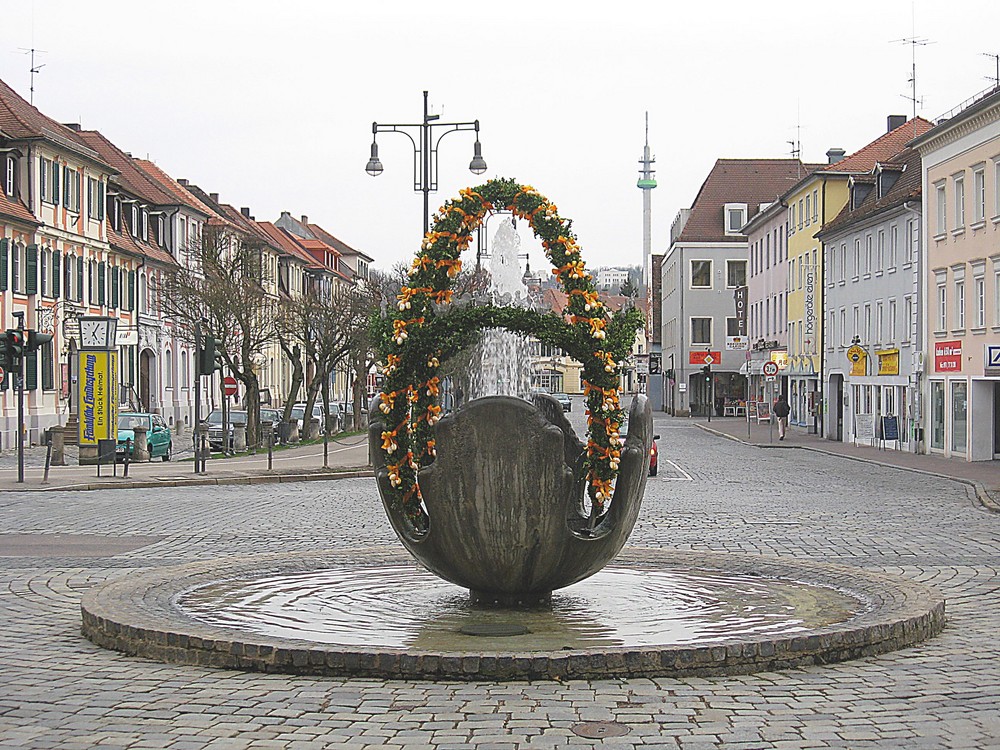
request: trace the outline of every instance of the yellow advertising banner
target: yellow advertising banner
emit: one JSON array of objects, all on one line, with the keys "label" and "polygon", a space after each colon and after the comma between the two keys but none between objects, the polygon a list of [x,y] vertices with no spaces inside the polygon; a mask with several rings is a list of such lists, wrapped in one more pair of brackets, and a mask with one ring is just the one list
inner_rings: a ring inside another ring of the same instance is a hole
[{"label": "yellow advertising banner", "polygon": [[81,351],[78,355],[78,397],[79,441],[80,445],[97,445],[99,440],[117,439],[118,386],[117,373],[117,351]]},{"label": "yellow advertising banner", "polygon": [[899,349],[892,349],[890,350],[875,351],[878,358],[878,375],[899,375]]},{"label": "yellow advertising banner", "polygon": [[772,351],[769,358],[778,366],[779,370],[783,370],[787,369],[789,365],[788,354],[787,350],[781,351]]},{"label": "yellow advertising banner", "polygon": [[862,346],[854,345],[847,350],[847,357],[851,364],[850,376],[863,376],[867,374],[867,352]]}]

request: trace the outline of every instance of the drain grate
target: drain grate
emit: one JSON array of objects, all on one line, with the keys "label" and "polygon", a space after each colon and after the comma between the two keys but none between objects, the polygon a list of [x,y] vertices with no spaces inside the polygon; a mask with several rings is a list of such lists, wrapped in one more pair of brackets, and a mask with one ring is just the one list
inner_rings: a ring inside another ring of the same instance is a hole
[{"label": "drain grate", "polygon": [[527,627],[523,625],[512,623],[474,623],[463,626],[460,630],[463,634],[475,636],[490,637],[507,637],[527,634],[529,631]]},{"label": "drain grate", "polygon": [[630,727],[616,722],[606,721],[598,722],[585,722],[571,726],[571,731],[575,734],[584,738],[597,739],[622,736],[630,732]]}]

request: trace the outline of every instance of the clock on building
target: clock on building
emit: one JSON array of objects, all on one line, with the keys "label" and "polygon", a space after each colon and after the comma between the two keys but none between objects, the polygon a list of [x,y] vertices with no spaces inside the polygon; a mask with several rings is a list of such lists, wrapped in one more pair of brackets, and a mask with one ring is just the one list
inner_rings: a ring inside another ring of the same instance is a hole
[{"label": "clock on building", "polygon": [[105,317],[80,317],[79,321],[80,327],[80,349],[88,349],[110,350],[115,347],[117,319]]}]

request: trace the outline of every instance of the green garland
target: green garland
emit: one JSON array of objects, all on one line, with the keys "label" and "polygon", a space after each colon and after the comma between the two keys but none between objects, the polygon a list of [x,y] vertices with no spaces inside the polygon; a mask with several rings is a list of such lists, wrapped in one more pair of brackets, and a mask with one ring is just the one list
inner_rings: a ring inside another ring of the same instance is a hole
[{"label": "green garland", "polygon": [[[386,426],[381,436],[389,478],[409,519],[416,529],[426,529],[427,519],[421,500],[417,475],[421,466],[432,463],[436,455],[433,426],[442,416],[439,401],[440,378],[435,374],[441,364],[474,342],[478,333],[485,328],[502,328],[529,336],[557,347],[583,364],[583,379],[588,411],[587,478],[594,507],[600,513],[611,498],[621,453],[619,431],[625,415],[619,404],[619,381],[622,361],[628,356],[643,317],[636,308],[609,314],[600,299],[592,278],[587,272],[569,221],[559,217],[556,206],[532,188],[508,179],[497,179],[472,189],[461,190],[459,199],[448,200],[435,216],[432,230],[426,234],[398,300],[398,306],[374,324],[385,377],[380,403]],[[460,253],[469,247],[473,232],[493,210],[507,210],[528,221],[542,245],[569,299],[563,317],[513,307],[479,306],[450,309],[452,281],[461,269]]]}]

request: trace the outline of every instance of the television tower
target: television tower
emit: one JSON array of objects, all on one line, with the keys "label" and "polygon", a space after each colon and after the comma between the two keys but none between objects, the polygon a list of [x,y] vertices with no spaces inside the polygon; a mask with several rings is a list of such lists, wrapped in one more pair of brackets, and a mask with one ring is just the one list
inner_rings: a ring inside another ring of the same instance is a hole
[{"label": "television tower", "polygon": [[648,110],[646,116],[646,133],[643,157],[639,162],[641,167],[639,171],[640,177],[636,186],[643,191],[643,262],[642,283],[648,297],[652,289],[651,276],[651,190],[656,188],[657,184],[653,176],[655,172],[652,167],[655,162],[655,158],[651,156],[648,135]]}]

